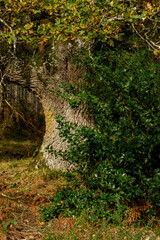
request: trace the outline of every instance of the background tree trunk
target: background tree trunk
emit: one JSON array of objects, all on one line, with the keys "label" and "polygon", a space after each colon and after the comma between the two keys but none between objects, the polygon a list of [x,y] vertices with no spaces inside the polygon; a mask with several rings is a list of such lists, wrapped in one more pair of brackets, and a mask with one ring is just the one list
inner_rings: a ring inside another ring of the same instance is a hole
[{"label": "background tree trunk", "polygon": [[3,85],[1,80],[0,83],[0,120],[3,120],[4,116],[4,90]]}]

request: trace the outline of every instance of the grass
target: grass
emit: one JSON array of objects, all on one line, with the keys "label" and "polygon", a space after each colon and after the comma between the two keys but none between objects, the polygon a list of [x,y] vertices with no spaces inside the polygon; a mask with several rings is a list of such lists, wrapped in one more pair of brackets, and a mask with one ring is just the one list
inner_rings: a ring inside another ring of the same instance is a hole
[{"label": "grass", "polygon": [[24,140],[24,141],[13,140],[1,139],[0,142],[0,163],[3,160],[8,161],[6,160],[18,159],[30,157],[32,156],[37,147],[37,143],[32,143],[34,142],[27,140],[29,141]]},{"label": "grass", "polygon": [[[74,219],[60,218],[58,220],[56,219],[50,223],[49,227],[46,227],[47,232],[43,239],[46,240],[78,240],[82,239],[91,240],[125,240],[123,239],[130,240],[143,240],[153,239],[151,240],[157,239],[157,237],[155,233],[147,228],[147,226],[142,228],[139,226],[133,226],[109,224],[110,223],[106,221],[102,221],[102,223],[97,225],[92,225],[86,220],[85,211],[79,218],[74,221]],[[57,229],[52,227],[56,225],[58,225]]]},{"label": "grass", "polygon": [[[50,175],[47,179],[46,177],[48,170],[45,168],[39,169],[35,169],[35,164],[33,158],[26,158],[22,159],[13,159],[10,161],[1,161],[0,170],[0,228],[1,234],[6,235],[10,240],[14,231],[15,238],[12,239],[19,239],[26,238],[26,236],[34,236],[34,239],[42,239],[44,225],[41,225],[41,221],[40,217],[38,213],[39,206],[48,203],[48,195],[52,195],[56,189],[60,186],[65,184],[64,179],[59,175]],[[2,238],[0,234],[0,239]],[[21,231],[18,230],[21,229]]]}]

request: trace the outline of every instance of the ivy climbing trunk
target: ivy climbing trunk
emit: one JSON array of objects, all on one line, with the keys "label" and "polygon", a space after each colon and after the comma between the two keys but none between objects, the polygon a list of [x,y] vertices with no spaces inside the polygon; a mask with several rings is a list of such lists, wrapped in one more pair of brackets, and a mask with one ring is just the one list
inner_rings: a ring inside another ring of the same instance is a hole
[{"label": "ivy climbing trunk", "polygon": [[[58,89],[60,83],[67,83],[71,81],[76,82],[82,80],[82,70],[75,67],[75,65],[70,62],[68,56],[73,50],[78,48],[70,44],[62,43],[61,42],[54,45],[52,45],[48,54],[51,60],[50,62],[44,60],[42,51],[39,52],[30,65],[26,73],[24,75],[24,68],[19,60],[15,59],[9,62],[5,69],[5,78],[9,81],[17,83],[25,86],[27,85],[35,94],[39,99],[42,104],[44,112],[45,118],[46,129],[44,134],[43,141],[40,151],[44,161],[46,165],[53,169],[59,169],[63,170],[69,167],[69,163],[65,161],[59,157],[56,159],[54,155],[50,153],[46,150],[47,146],[53,146],[53,150],[63,150],[67,149],[67,144],[59,137],[59,133],[57,127],[56,116],[61,115],[65,118],[66,121],[70,121],[79,124],[90,125],[91,121],[87,114],[87,110],[86,106],[81,106],[78,108],[71,108],[67,101],[62,98],[56,94],[54,90]],[[43,50],[45,55],[45,48],[44,50]],[[36,60],[36,59],[38,59],[38,64]]]},{"label": "ivy climbing trunk", "polygon": [[60,137],[59,136],[59,132],[57,128],[57,122],[55,121],[55,117],[59,115],[61,115],[66,118],[64,120],[74,122],[78,124],[83,124],[85,125],[89,123],[88,119],[87,121],[86,108],[82,107],[78,109],[72,109],[67,102],[58,97],[54,94],[49,93],[51,92],[46,93],[42,98],[41,101],[44,111],[45,117],[46,129],[41,150],[43,154],[43,158],[45,159],[46,163],[50,168],[63,169],[67,168],[69,167],[68,163],[59,158],[55,159],[54,155],[50,154],[45,148],[49,145],[54,147],[52,148],[58,151],[59,150],[63,150],[67,149],[67,145],[65,141],[64,143]]}]

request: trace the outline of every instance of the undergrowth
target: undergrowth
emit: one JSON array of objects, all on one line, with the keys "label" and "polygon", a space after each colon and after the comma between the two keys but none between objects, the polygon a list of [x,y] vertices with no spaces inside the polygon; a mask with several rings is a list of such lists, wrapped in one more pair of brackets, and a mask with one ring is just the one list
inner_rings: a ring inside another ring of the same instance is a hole
[{"label": "undergrowth", "polygon": [[138,223],[133,226],[134,225],[130,226],[128,224],[124,223],[125,219],[122,220],[121,215],[118,214],[112,215],[112,220],[108,218],[108,220],[102,219],[100,223],[91,224],[87,221],[88,219],[88,212],[84,211],[83,211],[80,216],[76,220],[73,218],[59,218],[58,220],[59,230],[58,232],[55,228],[54,230],[51,228],[52,224],[49,227],[49,225],[45,228],[46,234],[45,232],[43,240],[77,240],[82,239],[93,240],[125,240],[123,239],[130,240],[135,240],[146,239],[155,240],[157,239],[157,235],[151,230],[153,230],[152,225],[153,227],[153,220],[151,219],[146,226],[142,228],[139,223]]}]

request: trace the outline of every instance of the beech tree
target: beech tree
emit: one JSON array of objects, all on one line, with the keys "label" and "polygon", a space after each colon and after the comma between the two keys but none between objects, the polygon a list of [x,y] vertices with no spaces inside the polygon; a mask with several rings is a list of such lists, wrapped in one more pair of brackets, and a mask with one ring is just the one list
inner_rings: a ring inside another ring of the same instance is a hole
[{"label": "beech tree", "polygon": [[89,125],[94,124],[87,112],[87,106],[80,106],[76,108],[71,108],[67,101],[56,94],[56,92],[61,84],[77,83],[83,80],[84,69],[77,68],[72,61],[72,57],[75,53],[80,55],[80,49],[83,47],[88,49],[89,55],[93,51],[96,38],[106,42],[113,47],[115,40],[119,41],[124,40],[124,32],[127,31],[135,32],[143,41],[147,43],[150,49],[158,56],[160,47],[160,41],[158,33],[159,28],[160,6],[160,1],[118,0],[86,0],[44,0],[6,0],[0,2],[0,58],[1,76],[1,85],[3,80],[17,83],[33,91],[40,100],[44,109],[46,129],[42,145],[40,150],[46,163],[50,168],[65,169],[69,164],[63,161],[59,158],[55,159],[56,158],[45,150],[48,145],[52,145],[55,150],[63,150],[67,148],[67,144],[60,139],[55,118],[59,114],[64,116],[66,120],[80,124]]}]

